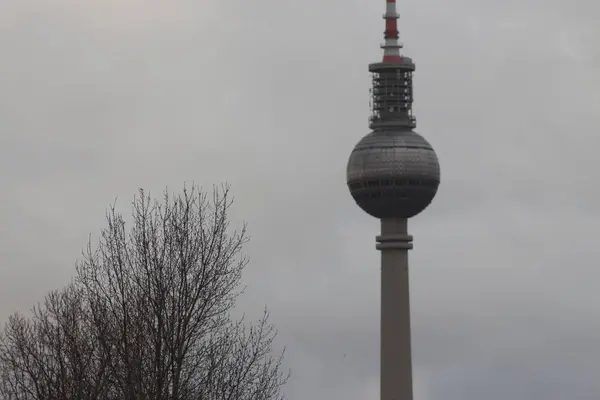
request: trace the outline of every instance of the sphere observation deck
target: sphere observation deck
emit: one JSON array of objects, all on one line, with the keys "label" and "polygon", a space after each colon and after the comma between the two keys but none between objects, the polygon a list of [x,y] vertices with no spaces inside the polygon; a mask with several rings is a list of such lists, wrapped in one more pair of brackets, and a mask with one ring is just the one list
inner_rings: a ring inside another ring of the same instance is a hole
[{"label": "sphere observation deck", "polygon": [[352,196],[358,205],[371,216],[381,219],[388,218],[410,218],[418,214],[426,208],[434,198],[440,183],[440,168],[437,156],[432,147],[422,136],[412,130],[392,129],[376,130],[362,138],[351,153],[347,166],[347,183]]}]

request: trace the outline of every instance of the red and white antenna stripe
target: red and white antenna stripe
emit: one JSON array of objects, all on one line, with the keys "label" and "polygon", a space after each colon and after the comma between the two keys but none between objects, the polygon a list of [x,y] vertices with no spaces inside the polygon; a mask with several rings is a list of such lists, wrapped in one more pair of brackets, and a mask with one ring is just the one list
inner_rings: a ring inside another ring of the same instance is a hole
[{"label": "red and white antenna stripe", "polygon": [[380,46],[384,49],[383,62],[400,62],[402,59],[399,49],[403,47],[399,42],[399,32],[397,26],[397,22],[399,15],[396,10],[396,0],[386,0],[386,12],[383,16],[386,23],[386,28],[384,33],[385,43]]}]

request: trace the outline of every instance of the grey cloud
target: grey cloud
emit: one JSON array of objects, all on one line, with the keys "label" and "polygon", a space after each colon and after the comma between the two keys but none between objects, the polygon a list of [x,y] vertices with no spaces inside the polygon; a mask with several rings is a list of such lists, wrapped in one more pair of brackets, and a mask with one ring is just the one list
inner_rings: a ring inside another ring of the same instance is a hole
[{"label": "grey cloud", "polygon": [[[367,130],[369,76],[366,64],[380,58],[383,1],[218,1],[158,3],[127,0],[86,6],[67,0],[52,3],[29,0],[0,4],[0,181],[3,185],[0,233],[0,320],[16,309],[26,309],[48,290],[66,283],[88,234],[103,227],[104,208],[116,199],[124,214],[138,186],[159,194],[166,185],[175,190],[191,180],[206,186],[225,180],[231,182],[237,200],[232,219],[248,221],[252,240],[247,249],[252,261],[244,278],[250,287],[240,302],[240,312],[259,313],[266,302],[271,309],[294,376],[287,390],[291,400],[310,397],[357,399],[378,396],[378,256],[373,243],[379,226],[354,205],[344,184],[345,163],[352,147]],[[600,123],[598,30],[594,21],[600,10],[594,1],[409,1],[399,2],[404,51],[416,60],[416,112],[419,130],[435,147],[442,163],[442,187],[430,209],[410,222],[416,248],[411,254],[415,389],[419,399],[596,399],[600,386],[595,376],[599,357],[597,280],[599,204],[596,130]]]}]

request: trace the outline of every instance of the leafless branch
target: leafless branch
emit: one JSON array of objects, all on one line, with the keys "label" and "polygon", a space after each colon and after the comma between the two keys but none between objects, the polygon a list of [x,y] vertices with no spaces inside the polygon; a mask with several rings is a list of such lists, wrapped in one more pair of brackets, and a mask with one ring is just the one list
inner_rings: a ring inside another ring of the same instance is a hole
[{"label": "leafless branch", "polygon": [[288,379],[281,366],[283,354],[273,356],[274,327],[269,324],[266,310],[262,319],[254,324],[231,320],[230,313],[241,291],[240,278],[248,262],[241,250],[247,239],[245,226],[236,231],[229,228],[228,211],[232,203],[228,185],[215,190],[212,197],[193,186],[174,197],[165,191],[162,201],[154,201],[142,189],[134,199],[131,228],[127,229],[126,219],[112,206],[107,213],[107,227],[101,232],[98,245],[94,246],[91,240],[76,268],[77,274],[73,282],[63,289],[49,293],[28,318],[18,314],[12,315],[0,337],[0,395],[6,400],[76,399],[177,400],[205,399],[216,400],[280,400],[281,388]]}]

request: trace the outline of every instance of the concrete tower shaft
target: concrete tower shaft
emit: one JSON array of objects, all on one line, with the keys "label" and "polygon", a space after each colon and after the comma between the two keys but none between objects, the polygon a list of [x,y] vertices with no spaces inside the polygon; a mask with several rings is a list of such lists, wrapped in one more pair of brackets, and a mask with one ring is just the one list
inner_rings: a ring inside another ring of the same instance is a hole
[{"label": "concrete tower shaft", "polygon": [[381,251],[381,317],[380,396],[380,400],[413,400],[412,371],[409,279],[408,260],[408,250],[412,249],[412,236],[407,234],[407,219],[398,219],[388,218],[381,220],[381,235],[377,236],[377,242],[376,248]]}]

